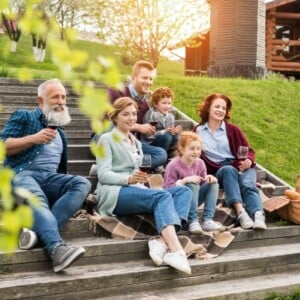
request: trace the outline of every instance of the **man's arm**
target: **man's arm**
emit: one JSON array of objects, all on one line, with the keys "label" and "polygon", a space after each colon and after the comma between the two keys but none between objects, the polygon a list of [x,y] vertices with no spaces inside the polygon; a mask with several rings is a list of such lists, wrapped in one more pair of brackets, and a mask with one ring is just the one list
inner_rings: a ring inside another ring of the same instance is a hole
[{"label": "man's arm", "polygon": [[49,128],[44,128],[35,134],[29,135],[22,137],[10,137],[5,140],[6,155],[8,156],[12,156],[17,154],[22,151],[27,149],[36,144],[43,144],[51,142],[52,139],[55,138],[57,131]]}]

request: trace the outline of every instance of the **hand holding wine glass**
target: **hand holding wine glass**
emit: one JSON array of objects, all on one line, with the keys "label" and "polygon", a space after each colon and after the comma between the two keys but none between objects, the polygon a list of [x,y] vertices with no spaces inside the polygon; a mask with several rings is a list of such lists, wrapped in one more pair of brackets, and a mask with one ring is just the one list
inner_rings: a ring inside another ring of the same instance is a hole
[{"label": "hand holding wine glass", "polygon": [[[247,146],[239,146],[237,154],[237,158],[240,160],[245,161],[248,157],[249,151],[249,147]],[[242,172],[243,171],[238,172],[241,174]]]}]

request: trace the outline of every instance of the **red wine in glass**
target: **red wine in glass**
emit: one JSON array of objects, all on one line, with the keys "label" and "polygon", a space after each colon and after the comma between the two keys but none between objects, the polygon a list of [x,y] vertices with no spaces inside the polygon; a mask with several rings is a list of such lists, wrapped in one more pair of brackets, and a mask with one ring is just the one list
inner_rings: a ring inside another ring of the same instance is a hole
[{"label": "red wine in glass", "polygon": [[150,167],[146,166],[141,166],[139,167],[140,171],[148,173],[150,169]]},{"label": "red wine in glass", "polygon": [[149,171],[151,167],[151,155],[149,154],[144,154],[141,162],[139,167],[140,171],[145,172],[149,172]]},{"label": "red wine in glass", "polygon": [[148,122],[153,126],[156,127],[156,126],[158,122],[156,121],[152,121]]},{"label": "red wine in glass", "polygon": [[48,124],[48,128],[55,130],[57,129],[58,125]]}]

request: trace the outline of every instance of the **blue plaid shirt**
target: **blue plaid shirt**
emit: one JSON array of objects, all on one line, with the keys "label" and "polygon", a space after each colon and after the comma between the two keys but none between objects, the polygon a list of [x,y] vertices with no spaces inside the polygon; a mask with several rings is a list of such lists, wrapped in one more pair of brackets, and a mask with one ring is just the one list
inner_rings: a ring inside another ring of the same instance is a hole
[{"label": "blue plaid shirt", "polygon": [[[6,124],[2,131],[1,135],[1,139],[5,141],[8,138],[17,138],[26,136],[34,134],[38,132],[42,129],[47,127],[47,123],[42,112],[39,108],[34,109],[36,110],[31,111],[23,109],[18,110],[14,112]],[[42,146],[41,144],[37,144],[12,156],[7,156],[4,162],[4,166],[9,166],[17,173],[29,167],[34,159],[39,152]],[[58,131],[62,139],[63,145],[63,151],[61,159],[58,170],[59,173],[67,173],[67,143],[66,136],[62,129],[58,127]]]}]

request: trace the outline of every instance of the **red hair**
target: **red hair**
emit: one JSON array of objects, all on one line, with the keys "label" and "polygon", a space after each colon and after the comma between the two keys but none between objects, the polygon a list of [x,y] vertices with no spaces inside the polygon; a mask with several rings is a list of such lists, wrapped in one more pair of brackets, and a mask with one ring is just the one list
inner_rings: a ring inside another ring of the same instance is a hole
[{"label": "red hair", "polygon": [[216,93],[208,95],[198,106],[197,109],[197,113],[199,116],[201,120],[200,119],[200,124],[204,124],[204,123],[208,122],[209,118],[209,113],[210,107],[212,104],[214,100],[222,98],[226,103],[226,107],[225,120],[229,120],[230,118],[230,113],[232,106],[232,102],[229,96],[223,94],[217,93]]},{"label": "red hair", "polygon": [[180,135],[178,141],[178,148],[179,156],[182,156],[182,150],[191,142],[196,141],[200,142],[201,145],[202,143],[200,136],[196,133],[191,131],[183,131]]},{"label": "red hair", "polygon": [[152,106],[157,106],[157,105],[161,99],[166,98],[171,98],[172,101],[175,96],[174,92],[169,88],[167,87],[159,87],[161,88],[157,88],[152,94],[151,98],[151,102]]}]

